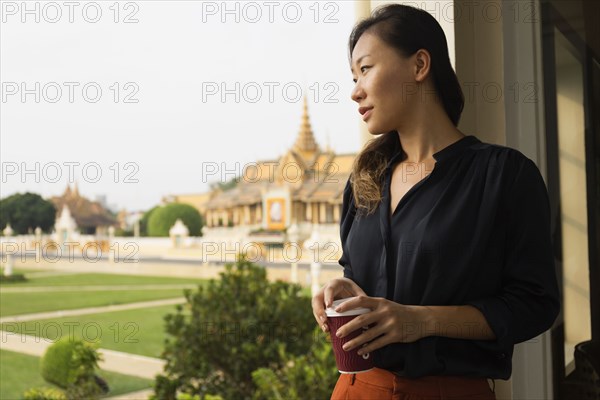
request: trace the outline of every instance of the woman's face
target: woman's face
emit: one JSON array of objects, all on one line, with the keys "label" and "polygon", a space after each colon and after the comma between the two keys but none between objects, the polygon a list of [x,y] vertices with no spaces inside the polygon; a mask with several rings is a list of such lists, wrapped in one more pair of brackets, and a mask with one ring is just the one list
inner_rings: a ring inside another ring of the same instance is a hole
[{"label": "woman's face", "polygon": [[367,32],[361,35],[352,53],[351,66],[355,87],[351,94],[351,98],[359,104],[359,111],[366,122],[369,132],[375,135],[389,132],[393,130],[400,130],[415,107],[418,99],[416,95],[418,88],[415,78],[416,67],[415,56],[403,58],[396,50],[389,46],[376,36]]}]

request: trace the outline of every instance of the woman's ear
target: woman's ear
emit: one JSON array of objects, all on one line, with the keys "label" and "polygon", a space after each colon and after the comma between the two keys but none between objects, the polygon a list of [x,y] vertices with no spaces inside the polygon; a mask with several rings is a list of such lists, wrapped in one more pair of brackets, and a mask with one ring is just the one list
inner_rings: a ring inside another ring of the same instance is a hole
[{"label": "woman's ear", "polygon": [[415,80],[418,82],[423,82],[426,78],[429,72],[431,64],[431,60],[430,55],[428,51],[424,49],[419,49],[415,54]]}]

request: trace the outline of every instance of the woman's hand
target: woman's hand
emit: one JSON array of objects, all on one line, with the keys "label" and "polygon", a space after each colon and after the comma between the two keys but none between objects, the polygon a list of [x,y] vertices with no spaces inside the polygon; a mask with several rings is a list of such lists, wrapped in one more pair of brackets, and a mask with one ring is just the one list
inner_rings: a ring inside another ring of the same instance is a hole
[{"label": "woman's hand", "polygon": [[364,296],[359,296],[341,304],[336,308],[336,312],[343,312],[352,309],[362,307],[368,308],[373,311],[358,316],[338,329],[334,334],[341,338],[364,326],[375,324],[372,327],[348,342],[343,347],[346,351],[356,348],[368,343],[358,351],[359,355],[371,352],[388,344],[396,342],[408,343],[416,341],[425,336],[423,332],[426,325],[425,315],[423,306],[404,305],[386,299]]},{"label": "woman's hand", "polygon": [[327,319],[325,308],[329,307],[333,302],[333,300],[338,299],[356,296],[366,296],[365,292],[352,280],[346,277],[333,279],[328,282],[313,296],[312,301],[313,314],[318,324],[325,333],[329,329],[326,323]]}]

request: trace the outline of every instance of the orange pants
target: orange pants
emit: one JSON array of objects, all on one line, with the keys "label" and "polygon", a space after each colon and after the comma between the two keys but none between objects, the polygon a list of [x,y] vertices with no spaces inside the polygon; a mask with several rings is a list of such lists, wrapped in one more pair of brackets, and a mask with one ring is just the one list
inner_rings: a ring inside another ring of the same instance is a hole
[{"label": "orange pants", "polygon": [[370,371],[354,374],[341,374],[331,396],[331,400],[436,400],[448,399],[461,400],[496,400],[495,393],[491,390],[486,378],[451,376],[429,376],[418,378],[410,378],[402,377],[383,369],[376,368]]}]

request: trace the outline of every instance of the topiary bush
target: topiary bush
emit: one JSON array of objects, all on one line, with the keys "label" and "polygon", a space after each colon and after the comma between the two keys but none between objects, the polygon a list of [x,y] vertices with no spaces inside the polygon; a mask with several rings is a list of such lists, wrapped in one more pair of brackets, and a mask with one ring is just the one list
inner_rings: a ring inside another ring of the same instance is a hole
[{"label": "topiary bush", "polygon": [[139,221],[140,233],[141,236],[148,236],[148,223],[149,219],[153,212],[159,208],[161,207],[157,205],[150,209],[145,212]]},{"label": "topiary bush", "polygon": [[161,237],[169,236],[169,230],[175,223],[178,218],[187,226],[190,236],[199,236],[203,224],[201,216],[197,209],[190,205],[184,204],[173,203],[152,210],[148,218],[148,227],[147,225],[148,236]]},{"label": "topiary bush", "polygon": [[41,372],[42,376],[47,382],[52,383],[66,390],[67,397],[71,399],[74,398],[80,398],[91,399],[99,397],[105,390],[99,385],[95,376],[95,371],[101,358],[95,347],[81,340],[64,337],[53,344],[48,348],[41,360]]},{"label": "topiary bush", "polygon": [[182,305],[177,307],[177,313],[166,315],[166,330],[170,336],[167,340],[163,356],[166,360],[165,374],[158,376],[155,385],[156,397],[162,400],[175,400],[177,392],[195,396],[218,395],[226,399],[251,399],[257,387],[252,378],[252,372],[261,367],[280,369],[286,361],[284,355],[299,356],[308,352],[311,348],[315,323],[312,315],[310,298],[302,295],[300,285],[279,281],[272,283],[267,280],[266,270],[240,256],[236,264],[227,264],[219,280],[212,280],[205,286],[199,286],[197,291],[186,290],[187,308],[191,311],[191,315],[184,314]]}]

